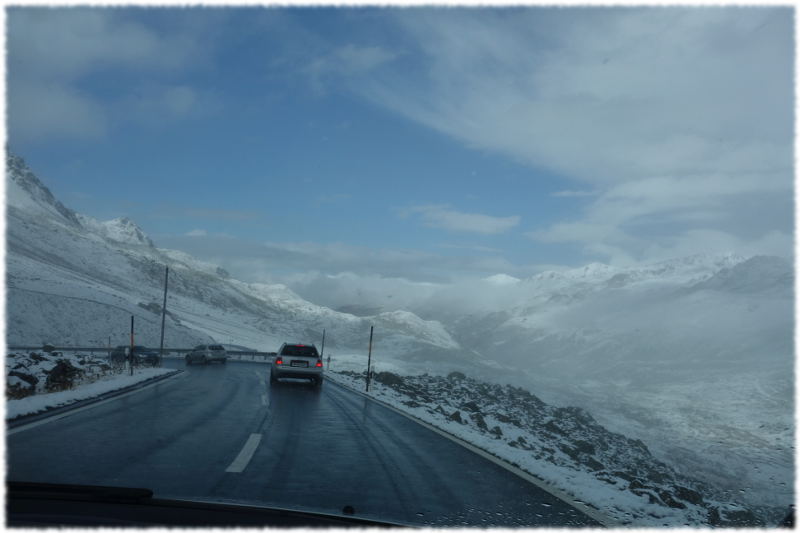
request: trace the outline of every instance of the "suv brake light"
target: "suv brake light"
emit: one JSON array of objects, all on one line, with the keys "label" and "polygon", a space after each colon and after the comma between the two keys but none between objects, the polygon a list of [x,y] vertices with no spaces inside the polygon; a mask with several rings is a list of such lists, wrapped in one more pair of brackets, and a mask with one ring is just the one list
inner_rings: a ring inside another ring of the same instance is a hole
[{"label": "suv brake light", "polygon": [[283,363],[282,358],[283,357],[277,357],[275,361],[275,363],[279,365]]},{"label": "suv brake light", "polygon": [[322,360],[320,359],[318,359],[315,366],[318,367],[322,367],[323,365]]}]

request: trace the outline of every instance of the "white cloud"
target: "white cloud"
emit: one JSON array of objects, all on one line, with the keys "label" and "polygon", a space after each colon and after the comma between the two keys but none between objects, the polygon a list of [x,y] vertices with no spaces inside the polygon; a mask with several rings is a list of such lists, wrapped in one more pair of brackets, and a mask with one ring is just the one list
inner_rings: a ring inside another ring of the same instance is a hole
[{"label": "white cloud", "polygon": [[505,217],[496,217],[483,214],[467,213],[456,211],[445,205],[422,205],[401,210],[402,215],[418,214],[426,226],[454,231],[476,233],[485,235],[502,233],[518,225],[521,218],[517,215]]},{"label": "white cloud", "polygon": [[102,136],[117,119],[138,120],[152,116],[163,122],[164,118],[179,118],[199,109],[198,103],[200,99],[193,88],[183,85],[166,86],[160,90],[134,96],[135,87],[128,86],[113,94],[99,97],[79,88],[86,76],[101,73],[112,76],[121,73],[137,73],[148,79],[161,75],[170,76],[206,61],[208,54],[201,52],[201,44],[205,41],[192,34],[202,28],[173,28],[168,32],[160,32],[137,21],[124,10],[104,8],[67,8],[16,7],[9,10],[7,20],[7,40],[9,137],[34,140],[52,136],[67,137]]},{"label": "white cloud", "polygon": [[206,116],[217,111],[220,107],[219,99],[210,91],[200,90],[184,84],[161,84],[150,83],[129,88],[128,93],[118,101],[115,108],[120,119],[134,121],[151,125],[160,125],[169,119],[178,119],[191,116]]},{"label": "white cloud", "polygon": [[8,25],[9,69],[12,75],[21,74],[20,70],[24,70],[27,76],[39,79],[52,79],[73,80],[97,68],[135,68],[165,70],[185,67],[198,59],[197,46],[191,39],[179,32],[159,34],[154,30],[125,16],[123,10],[104,8],[49,8],[23,7],[9,10]]},{"label": "white cloud", "polygon": [[7,110],[9,131],[16,138],[23,140],[35,139],[43,132],[56,135],[85,138],[95,138],[104,135],[109,124],[102,108],[88,96],[70,87],[52,83],[28,83],[11,80],[8,86],[8,106]]},{"label": "white cloud", "polygon": [[361,72],[368,71],[377,67],[394,59],[397,55],[380,47],[374,46],[370,46],[360,47],[349,44],[335,50],[332,56],[336,58],[335,67],[342,68],[348,72]]},{"label": "white cloud", "polygon": [[479,245],[468,245],[446,244],[440,244],[439,247],[447,249],[465,250],[488,253],[495,253],[497,254],[502,253],[502,250],[498,248],[490,247]]},{"label": "white cloud", "polygon": [[552,197],[586,197],[595,196],[598,194],[596,191],[580,190],[560,190],[562,191],[557,191],[551,194]]},{"label": "white cloud", "polygon": [[335,48],[331,51],[313,58],[301,69],[309,78],[315,91],[319,93],[324,93],[326,84],[329,78],[334,78],[338,81],[343,80],[347,83],[359,77],[368,75],[376,69],[394,60],[399,55],[378,46],[357,46],[353,44],[349,44]]},{"label": "white cloud", "polygon": [[590,187],[594,198],[582,188],[554,192],[553,197],[591,197],[585,212],[531,233],[538,240],[550,243],[576,243],[589,255],[618,262],[647,261],[651,241],[668,250],[681,235],[730,236],[747,248],[769,233],[791,234],[793,95],[793,14],[790,8],[668,8],[664,7],[506,10],[428,10],[397,13],[397,25],[417,47],[416,54],[425,66],[412,72],[383,70],[354,90],[374,102],[476,148],[500,153]]},{"label": "white cloud", "polygon": [[512,276],[502,273],[501,273],[483,278],[485,282],[486,281],[493,284],[502,286],[507,285],[513,285],[519,283],[521,280]]},{"label": "white cloud", "polygon": [[[660,177],[624,182],[609,188],[587,207],[579,219],[557,222],[546,228],[526,233],[534,240],[547,243],[577,243],[587,252],[617,265],[667,259],[666,251],[679,255],[706,252],[768,253],[788,256],[793,248],[790,239],[764,239],[766,235],[790,235],[792,226],[791,184],[778,179],[764,179],[765,174],[722,175],[718,174],[675,177]],[[782,250],[775,245],[780,241],[785,246]]]},{"label": "white cloud", "polygon": [[452,14],[430,11],[426,13],[404,13],[397,17],[402,27],[419,43],[420,52],[430,65],[428,78],[413,77],[404,83],[394,77],[365,87],[366,96],[403,114],[473,145],[505,153],[533,164],[547,166],[574,179],[590,183],[606,183],[658,174],[741,169],[743,149],[747,160],[761,167],[785,169],[790,153],[791,116],[786,116],[792,101],[791,54],[791,10],[733,9],[656,9],[538,10],[511,15],[500,11]]},{"label": "white cloud", "polygon": [[185,235],[189,237],[204,237],[208,235],[207,231],[202,229],[196,229],[188,232]]}]

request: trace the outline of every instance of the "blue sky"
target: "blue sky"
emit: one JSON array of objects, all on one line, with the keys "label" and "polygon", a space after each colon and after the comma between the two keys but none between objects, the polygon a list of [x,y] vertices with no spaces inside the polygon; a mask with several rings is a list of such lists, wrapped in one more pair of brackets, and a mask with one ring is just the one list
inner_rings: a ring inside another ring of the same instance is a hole
[{"label": "blue sky", "polygon": [[301,291],[331,276],[352,272],[355,286],[386,279],[441,283],[502,273],[524,278],[545,269],[599,262],[628,265],[699,253],[792,254],[793,12],[787,8],[532,8],[494,9],[188,8],[50,9],[27,7],[7,9],[8,143],[68,207],[102,220],[129,215],[161,246],[180,249],[219,263],[246,280],[285,282]]}]

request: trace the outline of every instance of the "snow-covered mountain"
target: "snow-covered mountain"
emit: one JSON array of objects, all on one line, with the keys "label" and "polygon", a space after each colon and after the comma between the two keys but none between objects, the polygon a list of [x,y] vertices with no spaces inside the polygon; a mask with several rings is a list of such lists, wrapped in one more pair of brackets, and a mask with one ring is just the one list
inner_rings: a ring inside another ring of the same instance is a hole
[{"label": "snow-covered mountain", "polygon": [[547,272],[510,284],[505,308],[453,317],[420,311],[425,318],[439,317],[456,340],[496,363],[497,371],[484,377],[525,386],[550,402],[586,407],[605,427],[644,441],[657,456],[670,462],[680,472],[699,476],[724,490],[743,490],[744,497],[756,505],[770,505],[773,501],[790,502],[793,498],[794,413],[793,384],[794,270],[790,261],[779,257],[725,255],[698,255],[639,267],[621,268],[595,264],[563,272]]},{"label": "snow-covered mountain", "polygon": [[463,356],[459,346],[438,322],[424,320],[410,313],[385,313],[369,317],[358,317],[312,304],[282,285],[249,284],[231,278],[222,268],[196,260],[183,252],[159,249],[131,219],[123,218],[102,222],[68,209],[56,199],[18,156],[7,156],[7,342],[12,345],[38,345],[46,341],[61,345],[100,345],[124,343],[128,338],[130,315],[136,316],[137,339],[144,344],[158,344],[165,265],[170,268],[165,341],[166,347],[188,347],[211,340],[273,351],[284,341],[319,342],[326,328],[326,348],[366,353],[370,325],[376,324],[375,343],[385,354],[418,353],[431,360]]}]

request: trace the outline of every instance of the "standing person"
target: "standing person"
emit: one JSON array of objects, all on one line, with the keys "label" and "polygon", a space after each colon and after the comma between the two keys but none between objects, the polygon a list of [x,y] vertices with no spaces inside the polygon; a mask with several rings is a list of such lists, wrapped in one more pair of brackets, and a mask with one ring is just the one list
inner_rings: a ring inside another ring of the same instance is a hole
[{"label": "standing person", "polygon": [[330,366],[330,362],[331,360],[330,353],[327,357],[327,365],[328,369]]}]

